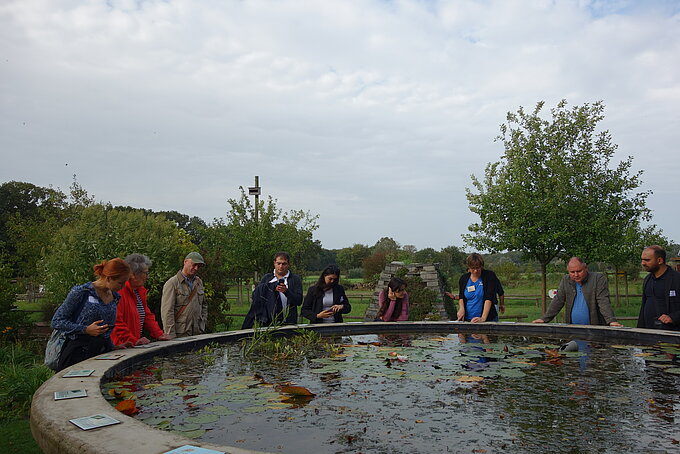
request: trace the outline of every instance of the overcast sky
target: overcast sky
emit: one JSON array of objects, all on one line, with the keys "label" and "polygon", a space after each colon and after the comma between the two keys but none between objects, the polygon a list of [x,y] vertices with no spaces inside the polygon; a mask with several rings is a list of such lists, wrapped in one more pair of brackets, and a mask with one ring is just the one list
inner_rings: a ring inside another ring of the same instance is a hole
[{"label": "overcast sky", "polygon": [[573,106],[602,100],[607,105],[603,125],[619,146],[616,162],[633,155],[635,170],[643,169],[643,189],[654,191],[648,200],[656,224],[673,240],[680,241],[680,23],[680,1],[429,1],[327,0],[291,1],[169,0],[165,1],[1,0],[0,5],[0,183],[15,180],[67,189],[74,176],[98,200],[159,210],[174,210],[209,221],[227,215],[227,199],[239,197],[238,186],[251,186],[258,174],[264,195],[272,195],[283,210],[302,209],[321,216],[315,237],[328,249],[360,243],[371,245],[385,235],[418,248],[463,245],[461,236],[477,218],[469,210],[465,194],[472,173],[482,177],[486,163],[500,160],[503,144],[494,141],[507,112],[545,100],[548,109],[564,98]]}]

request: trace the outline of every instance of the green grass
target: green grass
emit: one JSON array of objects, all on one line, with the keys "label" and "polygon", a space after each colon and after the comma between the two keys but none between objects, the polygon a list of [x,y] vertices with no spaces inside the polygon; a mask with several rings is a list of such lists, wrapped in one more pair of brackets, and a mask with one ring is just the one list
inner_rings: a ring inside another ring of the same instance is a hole
[{"label": "green grass", "polygon": [[33,438],[30,429],[30,424],[28,419],[17,419],[0,421],[0,452],[4,453],[21,454],[42,454],[42,452]]}]

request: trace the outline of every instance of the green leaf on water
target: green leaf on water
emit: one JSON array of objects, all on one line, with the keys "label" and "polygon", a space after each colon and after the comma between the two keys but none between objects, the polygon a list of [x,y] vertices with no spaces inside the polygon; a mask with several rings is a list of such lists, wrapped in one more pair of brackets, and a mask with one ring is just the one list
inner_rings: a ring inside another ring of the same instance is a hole
[{"label": "green leaf on water", "polygon": [[202,405],[212,403],[219,399],[214,395],[208,395],[206,396],[201,396],[188,399],[184,402],[190,403],[194,405]]},{"label": "green leaf on water", "polygon": [[[265,406],[249,406],[251,407],[246,407],[241,410],[242,412],[247,413],[258,413],[266,410],[268,408]],[[269,402],[265,403],[268,404],[268,403]]]},{"label": "green leaf on water", "polygon": [[664,369],[664,371],[672,374],[676,374],[680,375],[680,367],[670,367],[672,368],[668,368]]},{"label": "green leaf on water", "polygon": [[223,416],[227,416],[235,413],[234,411],[223,405],[213,405],[215,406],[210,406],[205,408],[205,411],[209,412],[216,415]]},{"label": "green leaf on water", "polygon": [[189,423],[187,424],[181,424],[173,426],[173,430],[176,431],[183,432],[187,432],[199,430],[201,428],[200,424],[194,423]]},{"label": "green leaf on water", "polygon": [[199,429],[197,430],[185,432],[177,432],[178,434],[188,438],[195,439],[199,438],[205,434],[207,430],[203,429]]},{"label": "green leaf on water", "polygon": [[204,413],[193,416],[185,417],[185,422],[188,423],[203,424],[207,424],[215,422],[219,420],[219,416],[215,414],[209,413]]},{"label": "green leaf on water", "polygon": [[161,381],[162,384],[178,384],[182,382],[182,380],[180,379],[173,378],[169,378]]},{"label": "green leaf on water", "polygon": [[175,416],[169,416],[166,414],[162,415],[156,415],[141,419],[145,424],[153,426],[158,426],[162,424],[169,424]]}]

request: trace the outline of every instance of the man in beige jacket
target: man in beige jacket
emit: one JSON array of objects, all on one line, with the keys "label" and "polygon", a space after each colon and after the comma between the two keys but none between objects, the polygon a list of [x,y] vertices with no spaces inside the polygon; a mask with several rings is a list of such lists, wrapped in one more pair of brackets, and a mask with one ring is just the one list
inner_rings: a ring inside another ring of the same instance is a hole
[{"label": "man in beige jacket", "polygon": [[174,338],[205,333],[207,317],[207,302],[205,298],[203,282],[197,275],[198,270],[205,264],[202,256],[197,252],[191,252],[185,258],[183,267],[176,275],[172,277],[164,284],[161,305],[161,315],[164,332]]}]

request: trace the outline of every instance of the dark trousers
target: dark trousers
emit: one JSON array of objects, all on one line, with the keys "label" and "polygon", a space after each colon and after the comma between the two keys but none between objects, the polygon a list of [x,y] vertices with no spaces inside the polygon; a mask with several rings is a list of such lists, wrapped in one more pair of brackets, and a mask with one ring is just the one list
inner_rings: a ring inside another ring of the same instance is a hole
[{"label": "dark trousers", "polygon": [[92,336],[85,334],[81,334],[75,339],[67,338],[60,355],[57,370],[58,371],[92,357],[108,351],[107,344],[103,336]]}]

